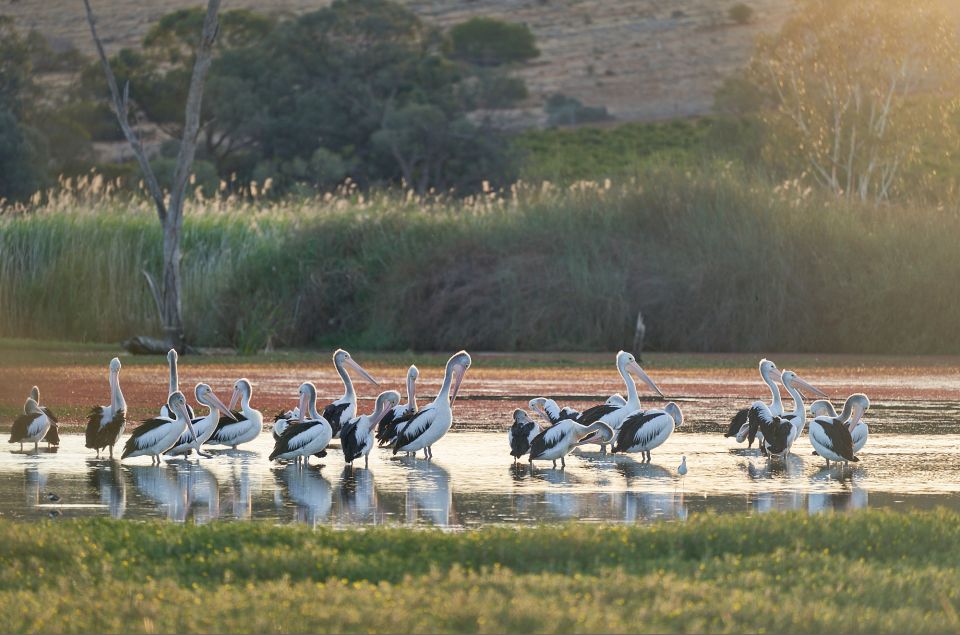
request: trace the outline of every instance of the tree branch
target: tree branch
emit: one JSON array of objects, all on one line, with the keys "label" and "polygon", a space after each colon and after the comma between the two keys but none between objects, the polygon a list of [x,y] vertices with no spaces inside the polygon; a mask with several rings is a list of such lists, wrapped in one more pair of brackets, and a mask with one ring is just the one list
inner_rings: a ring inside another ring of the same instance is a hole
[{"label": "tree branch", "polygon": [[112,105],[120,126],[125,137],[131,147],[144,175],[144,180],[156,206],[161,223],[166,223],[167,209],[162,191],[146,155],[139,137],[129,124],[129,83],[125,84],[123,95],[121,96],[117,83],[102,43],[96,31],[95,20],[89,0],[83,0],[86,12],[86,16],[99,58],[104,70],[112,98]]}]

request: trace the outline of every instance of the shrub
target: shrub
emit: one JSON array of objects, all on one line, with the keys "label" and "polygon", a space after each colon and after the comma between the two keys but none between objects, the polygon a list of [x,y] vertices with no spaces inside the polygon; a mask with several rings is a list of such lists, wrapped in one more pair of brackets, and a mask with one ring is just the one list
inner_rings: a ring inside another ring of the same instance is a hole
[{"label": "shrub", "polygon": [[487,17],[475,17],[452,28],[449,33],[451,41],[453,58],[481,66],[493,66],[526,61],[540,55],[535,45],[534,35],[525,24],[513,23]]}]

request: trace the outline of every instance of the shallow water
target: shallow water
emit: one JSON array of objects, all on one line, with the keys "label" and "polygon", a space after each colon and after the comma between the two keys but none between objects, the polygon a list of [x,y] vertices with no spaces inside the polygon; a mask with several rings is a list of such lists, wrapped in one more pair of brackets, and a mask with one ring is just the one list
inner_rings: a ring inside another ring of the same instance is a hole
[{"label": "shallow water", "polygon": [[[343,526],[382,524],[417,524],[459,528],[494,523],[533,523],[569,520],[629,522],[684,519],[698,513],[763,512],[773,510],[842,511],[870,507],[905,509],[944,506],[960,509],[960,434],[873,434],[854,468],[826,470],[803,436],[789,460],[771,462],[717,434],[678,432],[653,453],[653,462],[644,465],[632,457],[603,455],[592,451],[568,455],[566,470],[554,470],[546,463],[512,465],[504,433],[453,431],[434,446],[434,461],[393,457],[385,449],[371,452],[370,468],[345,468],[339,449],[331,449],[321,468],[271,464],[266,458],[274,444],[268,432],[237,450],[217,450],[214,459],[170,460],[157,468],[146,457],[119,462],[95,458],[80,435],[65,435],[58,452],[0,452],[1,517],[22,520],[100,516],[133,519],[156,518],[201,523],[213,520],[259,520]],[[681,481],[675,474],[681,455],[686,455],[690,473]],[[49,492],[61,497],[59,502],[48,501]]]}]

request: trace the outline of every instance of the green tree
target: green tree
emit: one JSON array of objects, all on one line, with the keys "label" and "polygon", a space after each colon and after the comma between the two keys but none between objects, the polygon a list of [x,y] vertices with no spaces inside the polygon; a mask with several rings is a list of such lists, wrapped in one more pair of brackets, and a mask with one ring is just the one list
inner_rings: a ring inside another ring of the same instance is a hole
[{"label": "green tree", "polygon": [[463,61],[480,66],[494,66],[527,61],[540,55],[535,45],[535,38],[527,25],[484,17],[476,17],[453,27],[450,31],[450,37],[452,48],[451,57]]}]

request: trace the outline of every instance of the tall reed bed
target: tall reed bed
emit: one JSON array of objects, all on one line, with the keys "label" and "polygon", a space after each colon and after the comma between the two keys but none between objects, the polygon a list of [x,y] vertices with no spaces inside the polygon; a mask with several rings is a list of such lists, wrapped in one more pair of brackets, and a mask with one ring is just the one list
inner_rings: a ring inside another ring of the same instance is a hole
[{"label": "tall reed bed", "polygon": [[[387,192],[364,195],[348,186],[331,195],[272,202],[233,198],[195,199],[187,210],[184,231],[184,317],[193,343],[256,350],[269,342],[277,346],[343,343],[376,348],[448,349],[462,346],[497,350],[604,349],[630,345],[638,310],[645,314],[650,348],[699,351],[770,350],[926,353],[959,352],[960,342],[950,334],[960,318],[960,263],[955,246],[960,220],[955,212],[932,208],[857,206],[821,198],[790,183],[773,186],[724,163],[689,170],[651,167],[627,183],[580,183],[567,187],[523,185],[466,199]],[[148,204],[98,192],[89,184],[62,190],[45,202],[0,214],[0,336],[112,341],[157,329],[155,311],[141,272],[160,268],[160,226]]]}]

